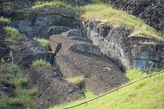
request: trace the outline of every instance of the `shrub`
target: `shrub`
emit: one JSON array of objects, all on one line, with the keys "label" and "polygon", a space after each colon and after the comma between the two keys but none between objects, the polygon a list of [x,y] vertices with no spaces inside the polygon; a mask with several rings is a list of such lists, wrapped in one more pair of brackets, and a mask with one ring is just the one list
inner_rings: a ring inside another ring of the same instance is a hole
[{"label": "shrub", "polygon": [[36,2],[35,5],[31,8],[33,9],[37,9],[46,7],[57,8],[62,8],[73,9],[72,6],[69,5],[65,3],[58,0],[53,0],[55,1],[47,2]]},{"label": "shrub", "polygon": [[0,18],[0,22],[4,22],[8,24],[12,21],[11,20],[7,18],[4,18],[2,15]]},{"label": "shrub", "polygon": [[45,61],[41,59],[39,60],[37,60],[32,63],[32,66],[39,66],[39,67],[43,66],[52,67],[52,65],[48,62]]},{"label": "shrub", "polygon": [[19,38],[20,35],[18,30],[14,28],[10,27],[6,27],[4,28],[7,33],[10,37],[11,40],[15,40]]},{"label": "shrub", "polygon": [[75,77],[70,77],[66,79],[69,83],[71,83],[75,85],[81,86],[84,80],[84,77],[82,76],[79,76]]}]

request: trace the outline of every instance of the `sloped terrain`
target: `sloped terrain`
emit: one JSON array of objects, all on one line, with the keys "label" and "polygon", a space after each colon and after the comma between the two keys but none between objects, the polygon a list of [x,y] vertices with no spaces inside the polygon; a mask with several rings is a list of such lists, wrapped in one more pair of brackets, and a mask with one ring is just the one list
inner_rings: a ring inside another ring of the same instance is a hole
[{"label": "sloped terrain", "polygon": [[[1,0],[1,9],[0,16],[11,18],[11,22],[3,17],[0,17],[0,65],[8,63],[17,65],[22,71],[20,76],[27,78],[28,82],[28,88],[37,88],[34,98],[35,98],[37,104],[35,108],[40,109],[45,109],[51,106],[67,103],[85,97],[84,90],[88,90],[97,95],[108,91],[129,81],[125,74],[126,69],[135,68],[135,67],[146,70],[162,68],[164,59],[164,48],[162,24],[162,14],[159,18],[159,13],[155,12],[154,16],[155,20],[149,15],[150,9],[156,10],[161,13],[163,8],[158,6],[161,1],[155,1],[143,2],[139,1],[134,2],[117,0],[115,1],[105,1],[118,8],[125,7],[122,9],[126,10],[125,6],[134,6],[133,8],[129,7],[130,12],[134,10],[135,15],[138,16],[147,17],[145,22],[153,21],[149,24],[158,29],[156,30],[146,24],[141,20],[122,11],[117,10],[108,5],[102,4],[90,4],[93,3],[99,3],[102,1],[80,0],[63,0],[59,1],[47,0],[49,1],[44,0],[37,2],[38,0],[33,1],[29,0],[21,1],[23,0]],[[79,85],[69,82],[67,78],[75,78],[78,77],[83,77],[82,83]],[[33,63],[39,60],[44,60],[42,61],[49,64],[49,66],[39,64],[35,65]],[[36,41],[42,38],[41,40],[45,40],[46,44],[42,44],[43,42]],[[21,106],[16,107],[19,108],[27,108],[27,106]],[[147,9],[139,9],[145,7]],[[10,26],[7,29],[6,26]],[[156,23],[155,21],[160,21]]]}]

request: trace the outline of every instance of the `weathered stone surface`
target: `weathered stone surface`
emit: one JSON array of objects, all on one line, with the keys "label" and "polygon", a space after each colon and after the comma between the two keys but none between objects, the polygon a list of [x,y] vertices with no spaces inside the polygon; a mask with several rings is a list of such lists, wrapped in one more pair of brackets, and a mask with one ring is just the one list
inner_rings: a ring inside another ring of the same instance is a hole
[{"label": "weathered stone surface", "polygon": [[[74,18],[76,13],[71,10],[66,9],[62,8],[61,9],[57,8],[42,8],[44,9],[36,10],[30,10],[21,12],[18,16],[21,14],[20,19],[19,17],[14,20],[13,18],[13,22],[11,24],[11,26],[16,27],[20,32],[25,33],[32,37],[34,37],[38,36],[39,33],[42,28],[49,26],[55,26],[53,25],[60,26],[64,26],[73,28],[77,28],[78,26],[77,20]],[[18,15],[14,16],[17,17],[17,16]]]},{"label": "weathered stone surface", "polygon": [[31,67],[26,74],[28,78],[29,82],[29,86],[32,87],[37,87],[38,89],[37,95],[36,96],[37,102],[38,104],[36,108],[39,109],[47,109],[52,106],[61,104],[75,100],[79,99],[80,98],[84,97],[84,93],[79,89],[79,87],[69,83],[63,78],[59,72],[51,68],[45,67]]},{"label": "weathered stone surface", "polygon": [[122,84],[123,83],[127,82],[128,80],[123,74],[108,58],[102,57],[102,55],[99,48],[97,46],[90,44],[92,43],[76,40],[71,40],[68,36],[67,38],[65,33],[62,34],[54,35],[50,37],[51,44],[50,44],[52,48],[52,51],[57,43],[61,43],[62,45],[61,49],[59,52],[56,56],[56,60],[61,72],[64,77],[69,77],[84,76],[84,83],[86,88],[96,94],[100,94],[100,93],[109,91],[109,90]]},{"label": "weathered stone surface", "polygon": [[[99,29],[100,30],[102,24],[100,24],[97,22],[93,20],[87,21],[89,22],[84,21],[84,25],[87,29],[87,34],[89,38],[92,42],[100,48],[101,52],[110,57],[117,66],[124,71],[127,68],[134,67],[138,67],[144,70],[151,68],[158,68],[162,64],[164,60],[162,54],[163,56],[164,50],[163,51],[164,43],[160,41],[153,39],[149,38],[145,38],[134,36],[129,36],[131,33],[131,31],[123,28],[111,28],[108,34],[109,35],[103,36],[99,35],[103,32],[96,31]],[[89,25],[93,25],[92,27]]]}]

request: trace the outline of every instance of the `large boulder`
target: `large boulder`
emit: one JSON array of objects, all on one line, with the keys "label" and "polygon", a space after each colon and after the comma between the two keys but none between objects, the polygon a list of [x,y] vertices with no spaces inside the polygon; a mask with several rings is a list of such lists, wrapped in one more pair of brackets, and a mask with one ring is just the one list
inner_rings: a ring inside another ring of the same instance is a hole
[{"label": "large boulder", "polygon": [[[77,39],[76,40],[71,38],[72,37],[67,37],[67,32],[64,33],[50,36],[52,37],[50,37],[51,44],[50,42],[51,47],[54,52],[59,42],[62,45],[60,49],[55,58],[56,60],[62,75],[67,78],[68,77],[75,77],[80,76],[84,77],[84,86],[87,90],[91,91],[96,94],[98,94],[109,91],[109,90],[122,84],[128,81],[128,80],[117,66],[116,66],[107,58],[102,56],[104,55],[100,52],[100,48],[86,41],[82,41]],[[81,37],[83,36],[78,36]]]},{"label": "large boulder", "polygon": [[[162,65],[164,60],[163,55],[164,57],[164,51],[163,46],[164,48],[164,43],[158,40],[151,38],[146,38],[138,36],[130,36],[131,32],[130,30],[124,28],[120,28],[116,27],[116,28],[113,27],[109,24],[100,24],[99,22],[92,20],[87,20],[89,21],[84,21],[84,27],[86,27],[87,31],[87,35],[90,40],[96,45],[99,46],[100,49],[102,53],[103,53],[112,59],[115,64],[122,70],[125,71],[126,68],[136,67],[142,68],[140,69],[144,70],[152,68],[158,68]],[[105,37],[102,33],[106,33],[107,32],[103,29],[105,25],[106,26],[106,28],[110,28],[108,30],[108,35],[107,33]],[[102,31],[97,31],[100,30]]]}]

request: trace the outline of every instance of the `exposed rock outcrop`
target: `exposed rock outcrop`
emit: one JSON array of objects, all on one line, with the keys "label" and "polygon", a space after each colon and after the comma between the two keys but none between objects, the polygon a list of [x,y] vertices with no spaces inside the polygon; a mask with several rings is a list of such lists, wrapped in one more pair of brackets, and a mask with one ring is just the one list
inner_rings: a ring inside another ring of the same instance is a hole
[{"label": "exposed rock outcrop", "polygon": [[[163,55],[164,57],[164,51],[163,46],[164,48],[164,43],[160,41],[154,39],[148,38],[143,38],[139,36],[130,36],[131,32],[131,31],[124,28],[114,28],[108,23],[104,24],[100,24],[99,22],[93,20],[89,20],[87,21],[83,21],[84,27],[86,27],[87,31],[87,35],[90,40],[96,45],[99,46],[100,49],[102,53],[103,53],[112,59],[115,64],[122,70],[124,71],[126,68],[137,67],[142,68],[140,69],[145,70],[151,68],[158,68],[162,65],[164,60]],[[108,28],[109,29],[104,29],[104,28]]]}]

